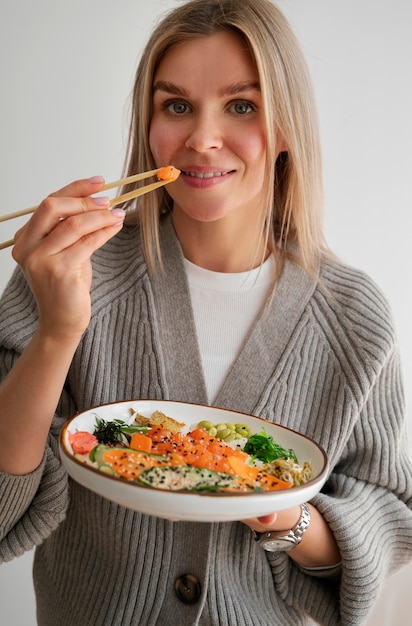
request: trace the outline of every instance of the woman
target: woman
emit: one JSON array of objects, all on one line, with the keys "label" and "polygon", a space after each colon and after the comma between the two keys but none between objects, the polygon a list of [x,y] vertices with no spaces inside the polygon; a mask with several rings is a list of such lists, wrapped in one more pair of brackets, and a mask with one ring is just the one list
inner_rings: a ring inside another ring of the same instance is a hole
[{"label": "woman", "polygon": [[[369,277],[336,261],[324,246],[321,224],[321,158],[313,97],[302,54],[284,18],[269,0],[193,0],[175,10],[153,31],[137,71],[126,170],[130,173],[172,163],[183,172],[163,193],[145,195],[124,226],[125,211],[107,211],[108,199],[92,198],[104,185],[101,177],[78,181],[48,197],[17,235],[13,254],[21,269],[15,273],[1,301],[1,369],[4,380],[0,389],[1,559],[8,560],[37,545],[34,570],[39,625],[110,624],[232,625],[309,624],[311,618],[322,624],[364,624],[386,574],[409,562],[412,553],[411,466],[406,453],[402,384],[396,340],[387,303]],[[333,470],[323,491],[305,506],[262,517],[231,523],[177,523],[141,515],[107,501],[68,480],[58,457],[57,438],[62,425],[74,412],[106,402],[139,397],[207,403],[255,414],[303,432],[318,441],[327,451]]]}]

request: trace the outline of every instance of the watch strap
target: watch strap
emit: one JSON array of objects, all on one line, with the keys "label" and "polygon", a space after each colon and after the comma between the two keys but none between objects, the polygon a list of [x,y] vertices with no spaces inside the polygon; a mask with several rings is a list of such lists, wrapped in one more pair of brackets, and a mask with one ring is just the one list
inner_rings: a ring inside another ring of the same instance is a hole
[{"label": "watch strap", "polygon": [[269,531],[262,533],[254,531],[255,540],[266,550],[274,552],[279,551],[285,551],[295,548],[302,540],[303,536],[310,524],[311,515],[310,514],[310,510],[307,504],[304,502],[301,506],[301,514],[297,523],[288,533],[284,534],[287,531]]}]

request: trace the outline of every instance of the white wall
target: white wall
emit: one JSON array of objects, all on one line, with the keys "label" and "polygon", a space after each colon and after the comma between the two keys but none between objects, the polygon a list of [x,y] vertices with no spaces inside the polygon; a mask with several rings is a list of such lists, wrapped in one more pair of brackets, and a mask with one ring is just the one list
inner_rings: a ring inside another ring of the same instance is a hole
[{"label": "white wall", "polygon": [[[279,4],[293,23],[307,55],[317,91],[324,145],[327,207],[326,229],[330,244],[343,259],[368,271],[384,290],[392,303],[403,355],[410,427],[412,432],[412,332],[409,318],[411,306],[411,257],[410,234],[412,146],[411,35],[412,3],[408,0],[279,0]],[[137,57],[157,15],[178,2],[173,0],[122,0],[116,3],[105,0],[13,0],[0,20],[0,143],[1,157],[0,214],[35,205],[49,192],[77,177],[103,174],[108,181],[120,177],[126,135],[127,101]],[[12,626],[35,626],[30,554],[0,568],[0,621]],[[370,622],[370,626],[408,626],[408,611],[406,581],[412,575],[412,566],[394,578]],[[14,265],[8,249],[0,252],[0,292],[4,287]],[[17,222],[1,224],[1,241],[12,237]]]}]

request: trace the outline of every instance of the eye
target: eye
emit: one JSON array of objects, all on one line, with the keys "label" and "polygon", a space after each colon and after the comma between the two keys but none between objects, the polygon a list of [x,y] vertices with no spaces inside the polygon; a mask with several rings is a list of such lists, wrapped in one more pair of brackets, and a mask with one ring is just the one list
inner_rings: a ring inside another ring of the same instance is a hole
[{"label": "eye", "polygon": [[169,101],[164,103],[162,108],[168,112],[173,115],[181,115],[189,111],[189,106],[183,101]]},{"label": "eye", "polygon": [[246,101],[239,101],[234,103],[230,106],[230,110],[238,115],[245,115],[256,111],[256,109],[255,105],[250,102]]}]

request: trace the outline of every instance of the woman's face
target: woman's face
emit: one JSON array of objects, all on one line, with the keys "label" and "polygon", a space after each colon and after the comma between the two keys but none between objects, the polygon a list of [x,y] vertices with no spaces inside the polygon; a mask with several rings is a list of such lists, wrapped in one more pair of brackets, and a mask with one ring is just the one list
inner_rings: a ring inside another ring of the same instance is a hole
[{"label": "woman's face", "polygon": [[265,173],[266,143],[259,77],[249,52],[239,36],[229,30],[210,36],[204,36],[176,45],[165,54],[154,77],[153,94],[153,115],[150,128],[150,146],[157,166],[173,165],[181,170],[180,178],[167,189],[174,202],[174,215],[180,214],[186,221],[209,222],[227,218],[248,226],[255,217],[260,208],[260,200]]}]

